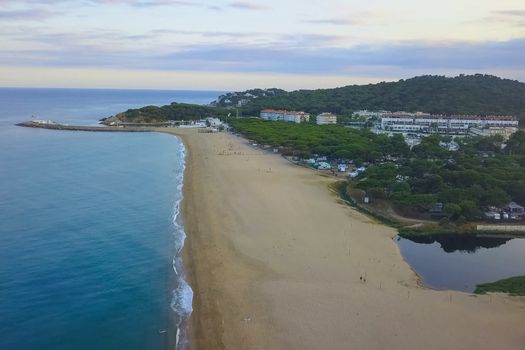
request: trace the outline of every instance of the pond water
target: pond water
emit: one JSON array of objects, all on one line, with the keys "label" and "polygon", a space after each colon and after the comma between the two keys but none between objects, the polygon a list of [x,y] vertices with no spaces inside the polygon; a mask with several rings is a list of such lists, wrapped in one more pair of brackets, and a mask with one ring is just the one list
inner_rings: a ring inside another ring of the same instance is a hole
[{"label": "pond water", "polygon": [[525,275],[525,238],[515,238],[489,237],[470,235],[433,235],[418,237],[405,237],[397,236],[395,239],[404,258],[412,268],[421,278],[426,286],[436,289],[451,290],[458,290],[472,293],[478,284],[491,282],[515,276]]}]

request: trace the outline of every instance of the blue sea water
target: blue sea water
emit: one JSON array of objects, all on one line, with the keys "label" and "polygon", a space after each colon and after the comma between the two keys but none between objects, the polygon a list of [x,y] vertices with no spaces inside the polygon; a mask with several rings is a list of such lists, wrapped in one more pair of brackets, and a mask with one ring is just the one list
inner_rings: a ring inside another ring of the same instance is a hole
[{"label": "blue sea water", "polygon": [[177,325],[191,309],[191,291],[182,279],[180,260],[175,258],[183,243],[184,235],[178,215],[178,205],[181,200],[184,164],[184,148],[179,139],[169,135],[152,133],[95,133],[56,131],[15,127],[14,123],[29,119],[31,115],[72,124],[95,124],[97,120],[129,108],[152,104],[159,105],[174,101],[183,102],[206,103],[216,98],[218,92],[114,90],[0,89],[0,349],[162,349],[175,345]]}]

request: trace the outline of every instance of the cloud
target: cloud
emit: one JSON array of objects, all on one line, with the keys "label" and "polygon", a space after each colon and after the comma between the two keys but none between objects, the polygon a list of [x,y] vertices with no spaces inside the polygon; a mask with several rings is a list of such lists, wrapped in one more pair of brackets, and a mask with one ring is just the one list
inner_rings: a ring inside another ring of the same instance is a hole
[{"label": "cloud", "polygon": [[349,48],[310,48],[305,43],[323,39],[306,38],[303,42],[292,44],[285,41],[279,44],[262,46],[244,45],[205,45],[193,47],[155,58],[166,69],[182,69],[189,66],[193,69],[212,65],[218,69],[228,71],[238,71],[327,74],[346,73],[356,67],[367,68],[371,74],[377,67],[407,70],[416,69],[421,71],[444,70],[449,70],[525,69],[525,39],[513,40],[505,42],[493,42],[477,43],[455,42],[445,43],[411,42],[389,43],[370,45],[361,45]]},{"label": "cloud", "polygon": [[15,43],[0,50],[0,64],[48,67],[110,67],[116,69],[139,69],[192,71],[213,70],[218,72],[233,73],[237,72],[279,74],[345,75],[358,74],[362,76],[400,76],[401,72],[434,73],[445,74],[449,72],[457,73],[506,71],[525,72],[525,38],[503,41],[470,42],[460,41],[415,41],[379,42],[348,46],[349,37],[340,35],[308,34],[296,34],[240,33],[225,31],[211,31],[159,29],[135,34],[116,30],[95,30],[83,32],[47,32],[43,29],[19,27],[15,28],[0,28],[0,36],[9,37]]},{"label": "cloud", "polygon": [[499,11],[492,11],[490,16],[483,19],[484,22],[489,22],[502,23],[509,24],[516,27],[525,27],[525,10],[501,10]]},{"label": "cloud", "polygon": [[[124,1],[119,1],[117,0],[113,1],[109,0],[112,2],[120,2],[128,4],[137,7],[146,7],[169,6],[180,6],[195,7],[199,7],[218,8],[215,6],[210,6],[203,3],[197,2],[188,1],[168,0],[146,0]],[[98,0],[98,3],[106,3],[109,1]]]},{"label": "cloud", "polygon": [[25,10],[0,10],[0,21],[18,21],[22,20],[33,21],[41,21],[58,15],[61,13],[57,12],[50,11],[43,9],[29,9]]},{"label": "cloud", "polygon": [[302,21],[303,23],[318,24],[341,25],[353,25],[357,23],[354,20],[346,19],[328,18],[324,18],[326,19],[314,19],[304,20]]},{"label": "cloud", "polygon": [[245,10],[264,11],[269,10],[272,8],[271,7],[264,5],[257,4],[252,2],[241,1],[237,1],[229,4],[229,6],[235,8]]},{"label": "cloud", "polygon": [[499,11],[492,11],[492,14],[498,15],[509,16],[525,17],[525,10],[501,10]]},{"label": "cloud", "polygon": [[45,6],[45,5],[68,4],[76,6],[89,5],[126,5],[136,7],[148,7],[171,6],[203,7],[211,9],[219,9],[219,6],[207,4],[199,1],[173,0],[85,0],[81,1],[73,0],[0,0],[0,5],[15,4],[19,5],[24,4],[29,6],[36,5]]}]

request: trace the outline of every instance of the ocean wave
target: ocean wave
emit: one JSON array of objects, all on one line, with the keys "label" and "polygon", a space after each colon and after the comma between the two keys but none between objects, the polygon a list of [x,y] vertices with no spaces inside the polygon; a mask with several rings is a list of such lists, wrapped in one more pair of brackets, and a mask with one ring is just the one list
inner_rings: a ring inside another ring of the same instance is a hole
[{"label": "ocean wave", "polygon": [[193,310],[192,307],[193,296],[193,292],[191,288],[185,280],[181,279],[179,284],[177,288],[173,292],[173,296],[171,306],[172,310],[178,314],[186,317],[190,315]]},{"label": "ocean wave", "polygon": [[192,312],[193,295],[193,291],[185,279],[182,260],[180,254],[183,248],[186,237],[180,214],[181,212],[181,203],[183,199],[183,188],[185,167],[186,153],[184,145],[178,137],[176,139],[180,146],[179,158],[181,162],[181,170],[176,177],[176,195],[173,213],[174,240],[175,254],[172,261],[173,269],[177,277],[175,282],[176,286],[172,293],[171,309],[175,312],[178,317],[176,332],[176,348],[180,349],[180,337],[184,338],[184,331],[181,327]]}]

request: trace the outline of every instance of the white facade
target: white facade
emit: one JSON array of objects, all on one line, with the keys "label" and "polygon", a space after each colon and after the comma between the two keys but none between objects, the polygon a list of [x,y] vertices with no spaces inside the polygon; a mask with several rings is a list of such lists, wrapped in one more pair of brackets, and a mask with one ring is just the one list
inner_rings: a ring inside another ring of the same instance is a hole
[{"label": "white facade", "polygon": [[354,118],[355,117],[362,117],[369,118],[376,117],[380,117],[389,112],[383,111],[372,111],[364,110],[360,110],[353,113]]},{"label": "white facade", "polygon": [[206,120],[212,128],[213,127],[218,127],[222,125],[222,123],[220,119],[216,118],[213,118],[209,117],[211,118],[206,118]]},{"label": "white facade", "polygon": [[196,122],[189,124],[182,124],[178,127],[183,128],[205,128],[207,127],[206,122],[202,121],[196,121]]},{"label": "white facade", "polygon": [[516,132],[519,129],[516,127],[494,127],[482,128],[474,127],[470,129],[470,134],[477,136],[489,136],[500,135],[502,136],[504,140],[508,140],[512,134]]},{"label": "white facade", "polygon": [[518,128],[518,121],[516,118],[507,116],[462,116],[458,115],[450,116],[421,114],[397,113],[391,114],[385,114],[381,119],[381,129],[396,132],[421,133],[427,133],[434,132],[448,134],[467,134],[471,128],[498,127],[505,127]]},{"label": "white facade", "polygon": [[322,113],[316,116],[316,122],[318,125],[335,124],[337,123],[337,116],[331,113]]},{"label": "white facade", "polygon": [[308,122],[310,117],[309,113],[302,112],[279,110],[265,109],[260,112],[260,117],[265,120],[295,122],[295,123]]}]

